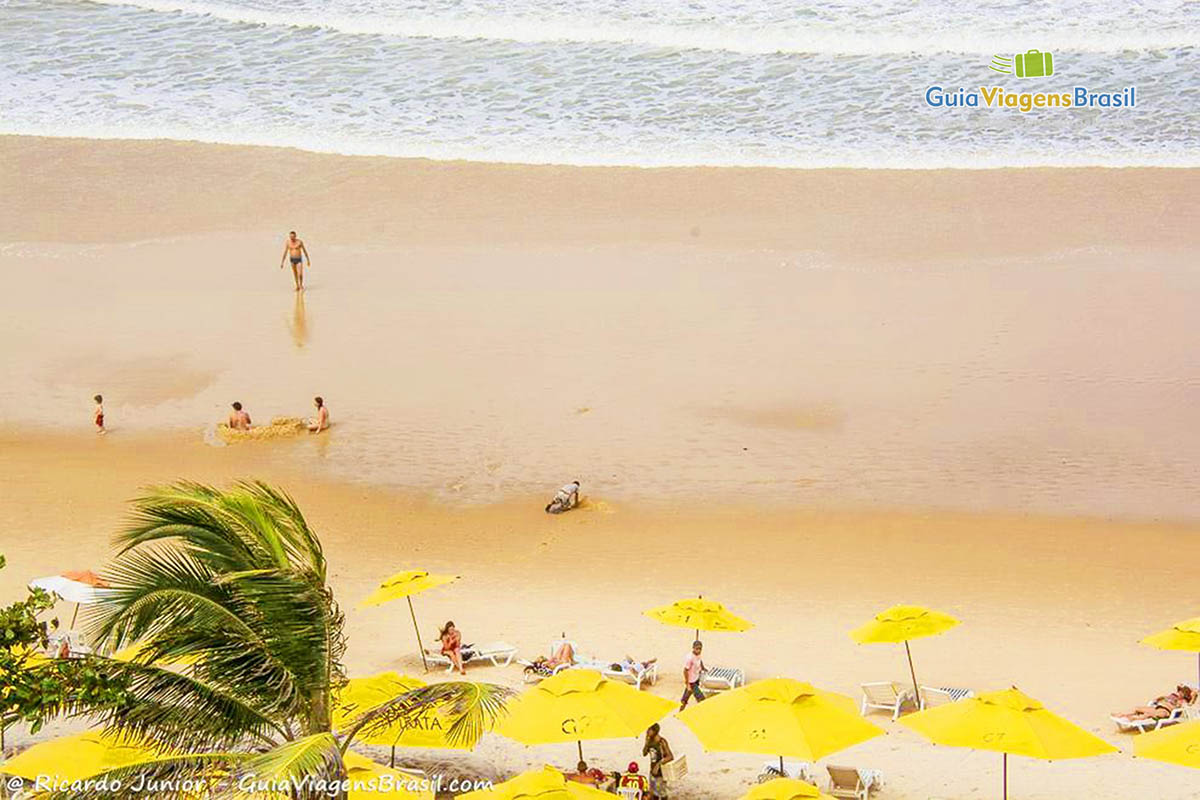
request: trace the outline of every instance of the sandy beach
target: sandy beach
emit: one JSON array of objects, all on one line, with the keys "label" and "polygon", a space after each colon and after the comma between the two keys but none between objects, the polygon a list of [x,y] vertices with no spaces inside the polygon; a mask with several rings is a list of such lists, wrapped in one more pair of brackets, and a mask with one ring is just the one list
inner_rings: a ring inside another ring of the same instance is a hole
[{"label": "sandy beach", "polygon": [[[1195,657],[1139,647],[1138,638],[1196,613],[1188,589],[1200,550],[1194,485],[1200,442],[1193,421],[1200,380],[1194,353],[1200,175],[1190,170],[827,171],[533,167],[326,156],[283,150],[195,144],[0,137],[0,311],[10,323],[1,349],[0,426],[0,603],[17,598],[32,576],[102,566],[130,500],[145,486],[181,478],[220,483],[253,476],[277,483],[295,495],[327,548],[333,588],[347,615],[349,673],[421,670],[405,608],[355,609],[383,576],[413,566],[462,574],[462,581],[418,598],[423,635],[453,618],[470,638],[507,640],[532,656],[563,632],[597,652],[662,660],[659,694],[676,698],[689,635],[642,617],[643,609],[701,592],[757,623],[751,633],[709,636],[708,662],[743,666],[750,679],[783,675],[856,696],[861,681],[906,679],[902,648],[853,645],[847,631],[894,602],[927,604],[963,619],[958,630],[913,644],[922,683],[990,690],[1015,685],[1125,752],[1088,761],[1010,764],[1012,795],[1033,800],[1127,796],[1178,800],[1200,797],[1191,771],[1130,757],[1131,737],[1116,734],[1107,716],[1195,678]],[[884,770],[883,800],[992,797],[999,787],[999,756],[935,747],[878,715],[889,734],[829,760]],[[328,398],[335,427],[323,436],[219,448],[206,433],[238,398],[259,418],[302,411],[317,392]],[[703,752],[684,726],[668,718],[663,731],[693,770],[675,797],[733,799],[753,780],[765,758]],[[542,763],[571,766],[574,748],[531,748],[487,736],[474,755],[509,773]],[[294,227],[314,251],[310,288],[298,299],[277,265],[283,234]],[[554,518],[540,511],[554,487],[580,477],[588,506]],[[590,759],[612,769],[636,756],[633,741],[588,744]],[[103,391],[113,432],[101,438],[89,430],[92,393]],[[472,677],[519,687],[517,667],[472,669]]]}]

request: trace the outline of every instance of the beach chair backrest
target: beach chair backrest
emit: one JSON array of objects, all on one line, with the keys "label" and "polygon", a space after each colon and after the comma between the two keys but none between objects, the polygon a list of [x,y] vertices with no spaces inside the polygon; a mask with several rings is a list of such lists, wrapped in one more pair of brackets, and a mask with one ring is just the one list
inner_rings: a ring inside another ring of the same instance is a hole
[{"label": "beach chair backrest", "polygon": [[856,790],[861,787],[861,781],[859,771],[855,768],[830,765],[826,767],[832,783],[836,788]]},{"label": "beach chair backrest", "polygon": [[624,800],[641,800],[641,791],[635,787],[619,787],[616,793]]},{"label": "beach chair backrest", "polygon": [[892,704],[896,702],[898,698],[898,686],[894,683],[873,683],[869,684],[862,684],[862,689],[872,703],[885,704]]}]

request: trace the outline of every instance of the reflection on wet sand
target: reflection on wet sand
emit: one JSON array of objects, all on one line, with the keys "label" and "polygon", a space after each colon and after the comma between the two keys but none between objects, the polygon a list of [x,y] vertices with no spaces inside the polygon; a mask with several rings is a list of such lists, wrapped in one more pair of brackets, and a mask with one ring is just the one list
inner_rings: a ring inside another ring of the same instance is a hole
[{"label": "reflection on wet sand", "polygon": [[305,304],[305,291],[295,292],[292,313],[288,321],[288,327],[294,346],[299,349],[304,348],[308,341],[309,333]]}]

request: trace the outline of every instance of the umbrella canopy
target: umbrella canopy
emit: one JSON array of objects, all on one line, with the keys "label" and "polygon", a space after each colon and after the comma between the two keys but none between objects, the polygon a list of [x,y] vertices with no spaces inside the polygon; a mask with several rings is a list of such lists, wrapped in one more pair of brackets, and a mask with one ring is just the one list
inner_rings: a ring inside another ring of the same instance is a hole
[{"label": "umbrella canopy", "polygon": [[533,686],[507,704],[507,714],[497,726],[497,733],[527,745],[633,737],[641,735],[651,724],[661,719],[675,707],[674,702],[636,689],[622,682],[606,679],[597,671],[585,669],[567,669]]},{"label": "umbrella canopy", "polygon": [[721,603],[701,598],[687,598],[670,604],[645,611],[644,615],[665,624],[693,629],[698,639],[699,630],[716,631],[744,632],[754,627],[752,623],[731,613]]},{"label": "umbrella canopy", "polygon": [[100,598],[100,589],[107,588],[107,584],[101,578],[91,571],[70,571],[65,573],[35,579],[28,584],[32,588],[39,588],[57,595],[63,599],[76,604],[88,604],[97,602]]},{"label": "umbrella canopy", "polygon": [[110,770],[153,759],[160,756],[160,752],[124,739],[116,739],[94,731],[57,738],[34,745],[13,758],[0,764],[0,773],[19,777],[36,782],[39,776],[44,776],[54,783],[77,781]]},{"label": "umbrella canopy", "polygon": [[1007,797],[1007,756],[1011,754],[1043,759],[1065,759],[1089,757],[1117,751],[1115,747],[1048,710],[1039,702],[1014,688],[987,693],[916,713],[900,720],[901,724],[911,728],[937,744],[1004,753],[1004,796]]},{"label": "umbrella canopy", "polygon": [[406,599],[408,604],[418,643],[419,650],[424,668],[428,672],[428,665],[412,602],[411,596],[455,581],[460,576],[432,574],[424,570],[410,570],[397,573],[384,580],[372,594],[359,603],[359,607],[376,606],[399,599]]},{"label": "umbrella canopy", "polygon": [[758,681],[713,697],[682,712],[678,716],[693,732],[707,750],[765,754],[814,761],[853,745],[884,734],[882,729],[859,716],[855,702],[846,696],[817,689],[808,683],[782,678]]},{"label": "umbrella canopy", "polygon": [[945,613],[914,605],[897,605],[875,615],[872,620],[851,632],[851,636],[857,643],[904,643],[913,683],[914,697],[919,705],[921,700],[910,648],[908,642],[913,639],[940,634],[960,624],[959,620]]},{"label": "umbrella canopy", "polygon": [[[335,731],[344,733],[362,713],[391,700],[404,693],[426,685],[425,681],[393,672],[384,672],[372,676],[352,679],[334,695],[332,720]],[[359,731],[354,741],[393,747],[393,764],[396,746],[431,748],[473,749],[476,741],[452,743],[446,738],[451,722],[435,710],[431,709],[417,719],[394,722],[383,728]]]},{"label": "umbrella canopy", "polygon": [[1167,629],[1142,639],[1141,643],[1160,649],[1167,650],[1194,652],[1198,653],[1198,685],[1200,685],[1200,617],[1176,623]]},{"label": "umbrella canopy", "polygon": [[433,800],[435,794],[429,786],[413,786],[414,781],[420,780],[415,776],[383,766],[352,751],[344,753],[343,759],[350,783],[347,795],[347,800],[378,800],[382,798],[393,798],[397,800]]},{"label": "umbrella canopy", "polygon": [[740,800],[835,800],[831,796],[820,792],[816,786],[803,781],[787,778],[776,778],[752,787]]},{"label": "umbrella canopy", "polygon": [[1178,725],[1162,728],[1137,736],[1134,741],[1134,752],[1136,756],[1194,768],[1200,768],[1200,721],[1192,721]]},{"label": "umbrella canopy", "polygon": [[460,800],[541,800],[613,800],[614,795],[584,784],[567,779],[564,775],[551,767],[547,766],[540,770],[531,770],[505,782],[488,789],[472,791],[458,796]]}]

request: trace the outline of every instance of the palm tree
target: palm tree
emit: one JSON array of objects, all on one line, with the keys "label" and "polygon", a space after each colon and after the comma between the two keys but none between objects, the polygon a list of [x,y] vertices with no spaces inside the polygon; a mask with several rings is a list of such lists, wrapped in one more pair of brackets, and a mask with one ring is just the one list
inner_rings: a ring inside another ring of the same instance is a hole
[{"label": "palm tree", "polygon": [[[110,731],[136,738],[144,737],[172,751],[155,761],[113,772],[131,786],[135,773],[176,780],[191,777],[232,786],[243,775],[297,786],[306,780],[340,780],[345,774],[342,756],[357,733],[415,719],[435,708],[453,720],[448,734],[452,740],[473,740],[501,713],[508,691],[498,686],[463,682],[433,684],[404,694],[357,717],[344,736],[332,732],[333,694],[345,681],[343,616],[326,584],[326,563],[320,542],[289,495],[261,482],[244,482],[227,491],[189,482],[154,489],[134,503],[133,520],[116,538],[119,553],[104,575],[112,588],[90,617],[94,637],[115,649],[138,642],[141,651],[132,662],[93,657],[93,667],[126,689],[125,697],[100,703],[67,700],[63,713],[98,717]],[[291,798],[330,796],[319,791],[292,790]]]}]

